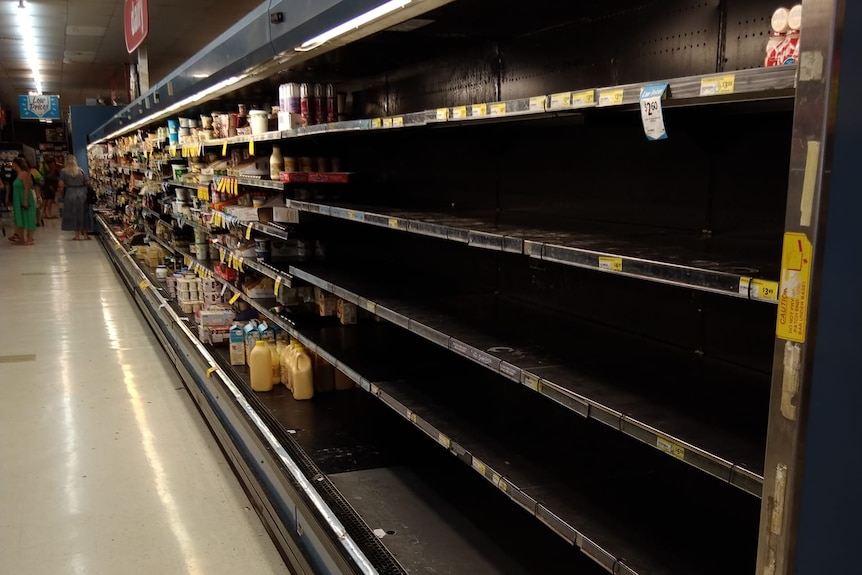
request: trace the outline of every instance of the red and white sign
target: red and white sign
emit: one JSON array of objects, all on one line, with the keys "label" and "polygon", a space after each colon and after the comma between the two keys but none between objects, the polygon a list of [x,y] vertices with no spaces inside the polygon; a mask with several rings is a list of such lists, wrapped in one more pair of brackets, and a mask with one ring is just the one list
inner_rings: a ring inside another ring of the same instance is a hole
[{"label": "red and white sign", "polygon": [[148,32],[148,4],[147,0],[125,0],[124,13],[125,43],[128,53],[132,53],[143,43],[147,36]]}]

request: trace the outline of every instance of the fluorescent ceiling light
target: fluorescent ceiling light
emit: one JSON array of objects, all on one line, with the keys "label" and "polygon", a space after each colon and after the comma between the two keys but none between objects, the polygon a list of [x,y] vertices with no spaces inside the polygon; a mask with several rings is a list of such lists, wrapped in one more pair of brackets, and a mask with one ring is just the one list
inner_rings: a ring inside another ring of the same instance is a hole
[{"label": "fluorescent ceiling light", "polygon": [[328,41],[347,33],[384,16],[411,3],[412,0],[391,0],[383,4],[335,27],[305,42],[294,50],[302,52],[313,50]]},{"label": "fluorescent ceiling light", "polygon": [[35,42],[33,34],[33,26],[31,16],[25,0],[19,0],[19,4],[16,10],[17,19],[20,33],[23,39],[25,54],[31,69],[36,87],[36,92],[41,95],[43,90],[38,57],[35,46]]},{"label": "fluorescent ceiling light", "polygon": [[197,74],[192,74],[192,77],[198,79],[203,79],[209,77],[209,75],[204,73],[195,73]]}]

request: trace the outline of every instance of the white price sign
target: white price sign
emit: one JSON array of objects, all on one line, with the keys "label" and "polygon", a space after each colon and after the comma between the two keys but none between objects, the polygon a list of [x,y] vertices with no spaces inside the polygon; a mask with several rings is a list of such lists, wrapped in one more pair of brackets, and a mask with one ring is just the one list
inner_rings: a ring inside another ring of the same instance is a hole
[{"label": "white price sign", "polygon": [[646,137],[650,140],[659,140],[667,138],[663,117],[661,101],[668,87],[667,83],[644,86],[641,92],[640,99],[641,116]]}]

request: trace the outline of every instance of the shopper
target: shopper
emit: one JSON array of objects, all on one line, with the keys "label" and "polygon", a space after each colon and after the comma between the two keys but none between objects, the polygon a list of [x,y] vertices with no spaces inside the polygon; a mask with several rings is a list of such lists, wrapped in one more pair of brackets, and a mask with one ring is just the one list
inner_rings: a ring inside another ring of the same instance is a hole
[{"label": "shopper", "polygon": [[18,245],[33,245],[37,216],[37,198],[27,162],[22,158],[16,158],[12,163],[17,176],[12,185],[12,200],[16,233],[8,239]]},{"label": "shopper", "polygon": [[59,172],[59,195],[63,196],[64,205],[62,219],[62,231],[75,231],[74,240],[87,240],[91,239],[87,232],[89,226],[88,221],[89,209],[87,188],[89,184],[89,180],[79,166],[74,155],[68,154],[65,161],[65,167]]},{"label": "shopper", "polygon": [[57,192],[59,181],[59,171],[55,158],[48,158],[46,170],[43,176],[44,182],[42,187],[43,199],[42,217],[45,219],[57,219],[53,212],[53,208],[54,202]]}]

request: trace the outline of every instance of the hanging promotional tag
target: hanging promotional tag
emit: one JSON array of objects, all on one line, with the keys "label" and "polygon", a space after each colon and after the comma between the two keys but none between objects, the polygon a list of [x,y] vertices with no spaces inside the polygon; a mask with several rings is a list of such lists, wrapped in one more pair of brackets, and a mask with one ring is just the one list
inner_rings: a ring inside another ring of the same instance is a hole
[{"label": "hanging promotional tag", "polygon": [[667,138],[663,117],[661,101],[668,87],[667,83],[649,85],[644,87],[641,92],[640,99],[641,116],[646,137],[650,140],[659,140]]}]

